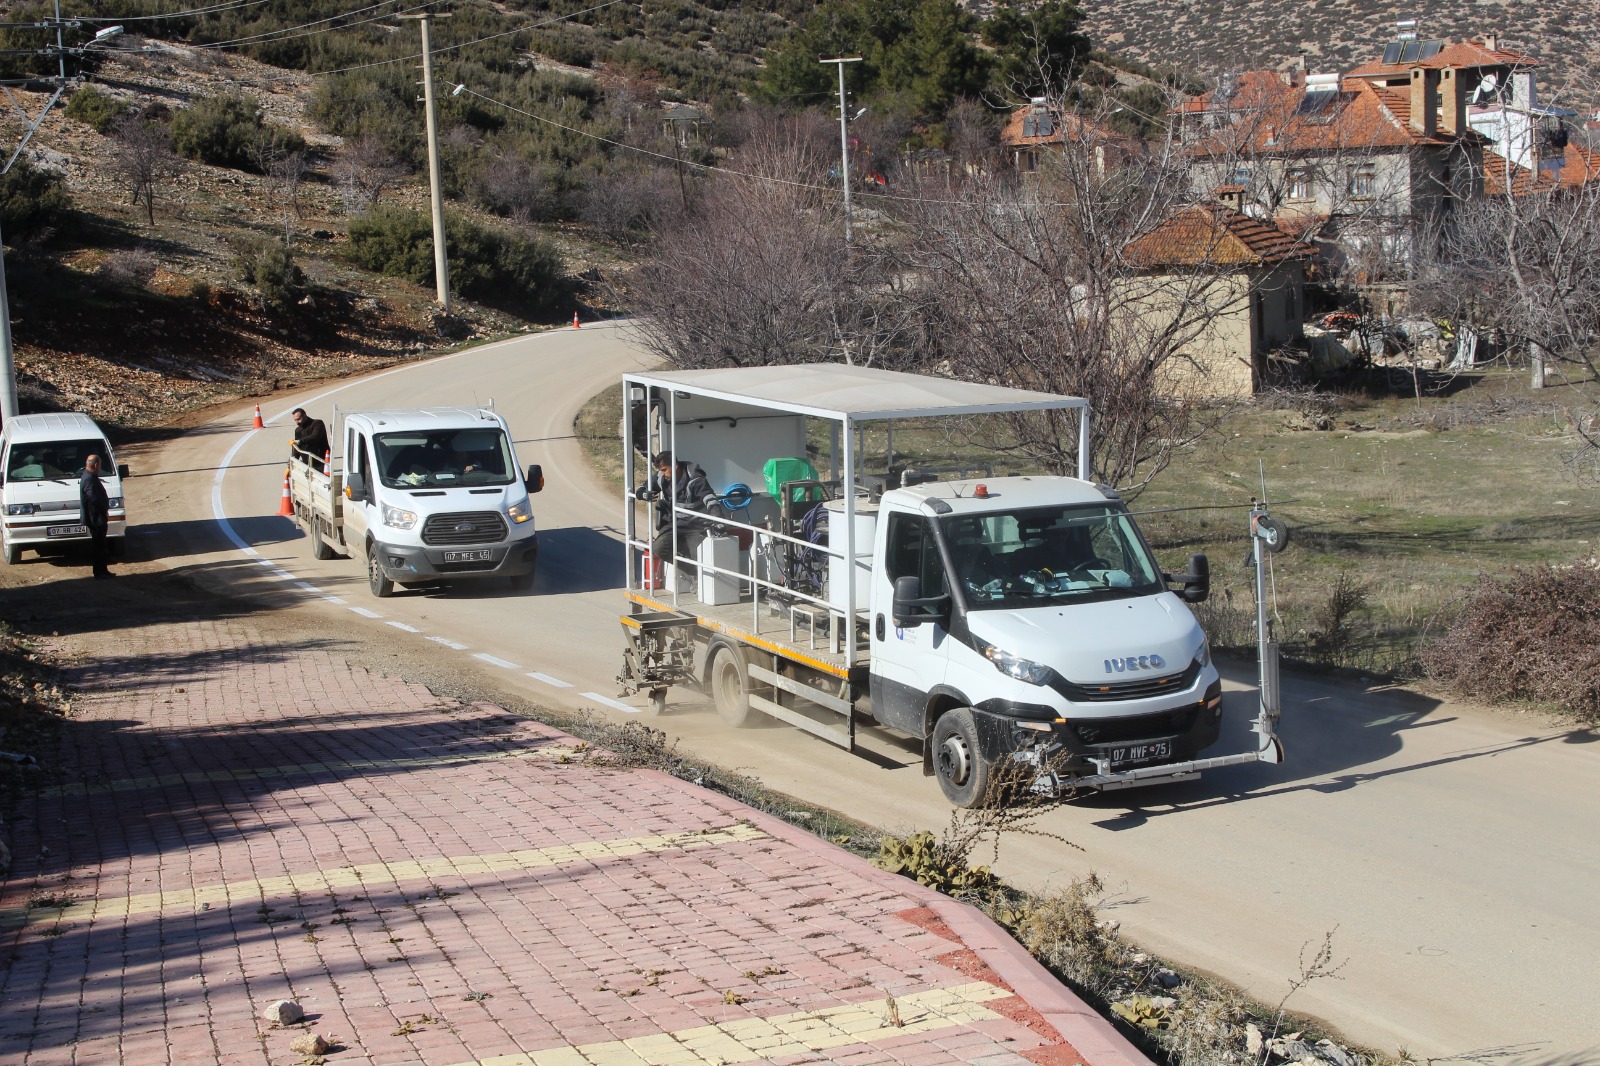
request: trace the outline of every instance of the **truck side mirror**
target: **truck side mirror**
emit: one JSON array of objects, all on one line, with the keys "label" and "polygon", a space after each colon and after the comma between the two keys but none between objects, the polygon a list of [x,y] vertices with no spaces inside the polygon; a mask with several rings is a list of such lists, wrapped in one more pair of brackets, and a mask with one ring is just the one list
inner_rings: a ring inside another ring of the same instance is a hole
[{"label": "truck side mirror", "polygon": [[358,470],[346,474],[344,490],[347,499],[366,501],[368,497],[368,486],[364,474]]},{"label": "truck side mirror", "polygon": [[948,621],[950,601],[949,595],[923,597],[920,578],[913,576],[903,576],[895,579],[892,612],[895,626],[906,628],[915,627],[927,622],[942,623]]},{"label": "truck side mirror", "polygon": [[130,477],[130,470],[128,464],[118,464],[116,468],[118,479],[126,479]]},{"label": "truck side mirror", "polygon": [[542,466],[538,464],[532,464],[528,467],[525,482],[529,493],[536,493],[542,490],[544,486],[544,478],[542,472]]},{"label": "truck side mirror", "polygon": [[1195,553],[1190,556],[1188,564],[1188,572],[1180,575],[1171,575],[1170,580],[1183,581],[1183,588],[1177,592],[1181,599],[1189,603],[1201,603],[1209,597],[1210,587],[1210,577],[1208,557],[1202,553]]}]

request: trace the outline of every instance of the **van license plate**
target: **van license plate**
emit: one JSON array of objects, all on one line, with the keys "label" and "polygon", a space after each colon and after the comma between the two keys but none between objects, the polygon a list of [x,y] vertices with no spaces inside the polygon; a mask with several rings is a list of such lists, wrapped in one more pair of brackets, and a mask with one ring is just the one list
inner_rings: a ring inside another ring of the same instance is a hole
[{"label": "van license plate", "polygon": [[1110,749],[1111,765],[1114,768],[1139,764],[1171,757],[1171,742],[1166,740]]},{"label": "van license plate", "polygon": [[448,551],[443,554],[445,563],[487,561],[492,558],[492,550],[473,550],[471,551]]},{"label": "van license plate", "polygon": [[46,537],[52,537],[81,536],[87,534],[86,525],[74,525],[49,526],[46,530]]}]

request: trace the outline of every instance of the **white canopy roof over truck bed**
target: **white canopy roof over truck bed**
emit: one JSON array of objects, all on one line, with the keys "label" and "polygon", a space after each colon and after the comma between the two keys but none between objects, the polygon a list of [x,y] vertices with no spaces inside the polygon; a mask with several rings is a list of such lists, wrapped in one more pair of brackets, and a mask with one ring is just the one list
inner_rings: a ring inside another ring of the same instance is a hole
[{"label": "white canopy roof over truck bed", "polygon": [[1077,397],[900,372],[830,363],[688,370],[625,375],[627,384],[655,387],[852,424],[897,419],[1065,409],[1087,410],[1087,400]]}]

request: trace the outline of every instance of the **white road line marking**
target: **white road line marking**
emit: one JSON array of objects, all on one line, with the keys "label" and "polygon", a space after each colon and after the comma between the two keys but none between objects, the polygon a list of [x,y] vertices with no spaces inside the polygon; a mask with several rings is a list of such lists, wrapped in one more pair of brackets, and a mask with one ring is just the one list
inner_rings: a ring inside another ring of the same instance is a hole
[{"label": "white road line marking", "polygon": [[298,587],[313,593],[321,594],[322,590],[318,587],[308,582],[302,581],[297,582]]},{"label": "white road line marking", "polygon": [[641,709],[626,704],[591,691],[587,691],[580,694],[584,697],[625,713],[636,714],[641,713]]},{"label": "white road line marking", "polygon": [[344,599],[340,597],[332,595],[325,595],[324,598],[329,602],[336,604],[343,604],[347,602]]},{"label": "white road line marking", "polygon": [[381,614],[362,607],[351,607],[350,610],[364,617],[375,619],[379,619],[383,617]]},{"label": "white road line marking", "polygon": [[526,676],[558,688],[571,688],[575,686],[570,683],[540,672],[528,672]]},{"label": "white road line marking", "polygon": [[421,631],[417,628],[399,621],[389,620],[386,624],[406,632],[413,633],[420,633]]},{"label": "white road line marking", "polygon": [[441,636],[429,636],[427,639],[434,642],[439,643],[453,650],[467,650],[468,646]]},{"label": "white road line marking", "polygon": [[473,657],[496,666],[508,669],[521,669],[518,665],[487,653],[474,653]]}]

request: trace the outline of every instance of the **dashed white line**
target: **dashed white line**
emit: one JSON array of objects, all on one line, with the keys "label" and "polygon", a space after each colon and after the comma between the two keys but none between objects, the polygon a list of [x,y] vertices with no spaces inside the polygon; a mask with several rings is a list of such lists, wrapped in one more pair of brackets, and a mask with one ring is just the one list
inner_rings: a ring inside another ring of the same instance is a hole
[{"label": "dashed white line", "polygon": [[427,639],[452,649],[453,650],[466,650],[468,646],[441,636],[429,636]]},{"label": "dashed white line", "polygon": [[540,672],[528,672],[526,676],[557,688],[573,688],[573,684]]},{"label": "dashed white line", "polygon": [[492,655],[485,653],[474,653],[473,657],[496,666],[508,669],[521,669],[518,665]]},{"label": "dashed white line", "polygon": [[402,622],[393,620],[388,620],[386,624],[406,632],[413,633],[418,633],[422,632],[418,628]]},{"label": "dashed white line", "polygon": [[640,709],[591,691],[587,691],[580,694],[584,697],[625,713],[636,714],[642,713]]},{"label": "dashed white line", "polygon": [[347,602],[343,598],[333,595],[325,595],[324,597],[327,602],[338,604],[343,604]]},{"label": "dashed white line", "polygon": [[313,593],[321,594],[322,590],[316,586],[308,582],[302,581],[298,581],[297,584],[300,588]]},{"label": "dashed white line", "polygon": [[350,607],[351,611],[365,617],[373,619],[379,619],[383,616],[378,613],[362,607]]}]

